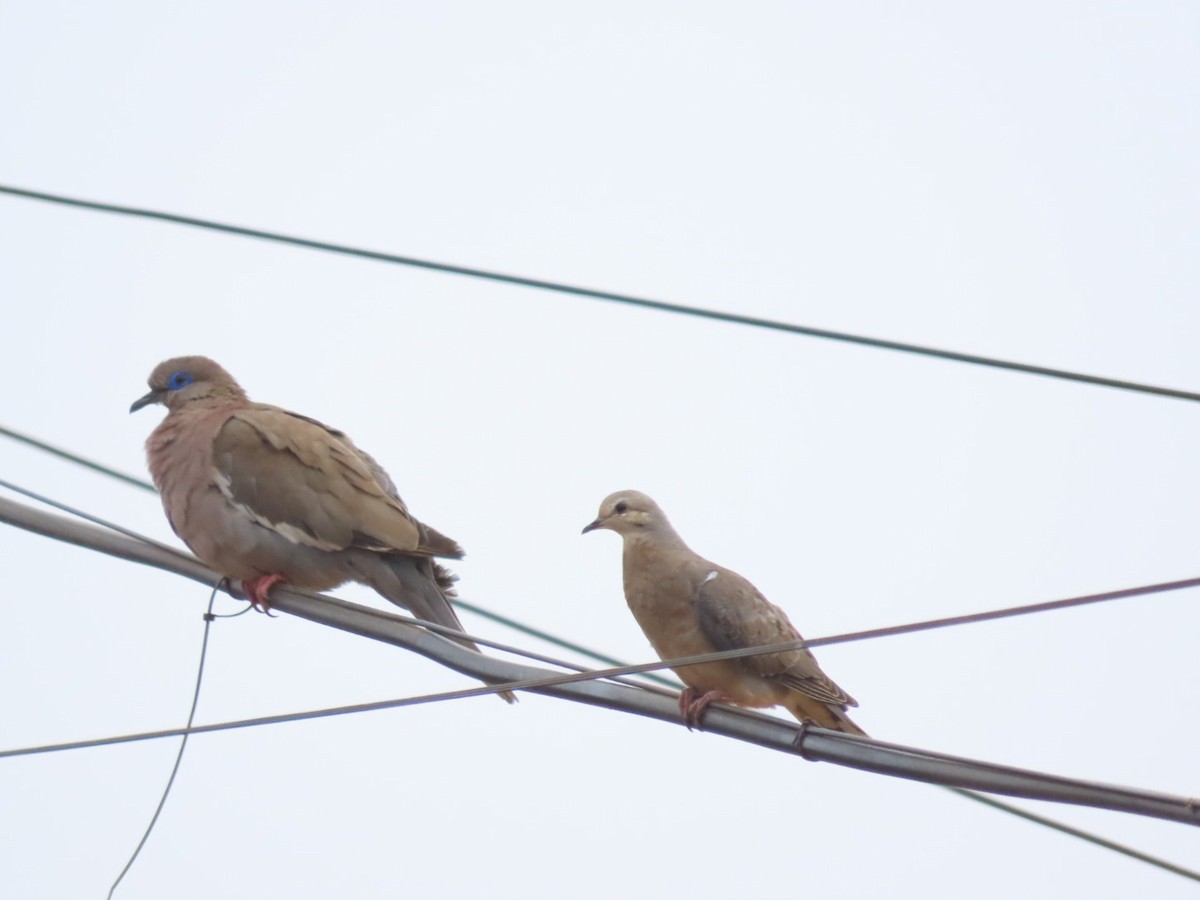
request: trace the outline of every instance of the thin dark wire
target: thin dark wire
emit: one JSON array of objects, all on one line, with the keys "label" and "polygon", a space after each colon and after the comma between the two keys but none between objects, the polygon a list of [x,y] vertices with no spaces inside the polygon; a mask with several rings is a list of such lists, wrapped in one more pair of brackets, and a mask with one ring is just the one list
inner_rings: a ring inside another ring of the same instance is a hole
[{"label": "thin dark wire", "polygon": [[[515,681],[500,682],[468,688],[395,699],[238,720],[195,727],[190,733],[204,733],[388,709],[481,696],[497,692],[537,689],[594,680],[614,678],[726,659],[743,657],[806,646],[825,645],[868,639],[953,624],[962,624],[961,620],[979,620],[998,617],[995,612],[975,615],[831,636],[812,640],[695,655],[667,660],[572,672]],[[169,737],[184,733],[177,729],[165,730],[6,750],[0,750],[0,758],[72,750]],[[996,612],[1014,615],[1072,604],[1139,595],[1200,586],[1200,578],[1118,591],[1027,607],[1017,607]],[[412,620],[414,624],[429,625],[418,620]]]},{"label": "thin dark wire", "polygon": [[1051,819],[1047,818],[969,790],[943,785],[938,786],[960,796],[1091,843],[1196,881],[1200,881],[1200,872],[1183,867],[1163,859]]},{"label": "thin dark wire", "polygon": [[[609,666],[619,666],[625,664],[621,660],[588,648],[584,646],[557,636],[459,599],[455,598],[452,604],[523,633],[574,652]],[[651,672],[641,674],[646,679],[676,691],[682,686],[673,679]]]},{"label": "thin dark wire", "polygon": [[220,582],[212,588],[204,618],[204,627],[202,645],[191,706],[176,758],[168,780],[156,809],[145,831],[129,859],[111,886],[107,896],[111,900],[117,888],[136,860],[151,834],[165,805],[180,767],[194,721],[202,684],[211,625],[214,618],[213,609]]},{"label": "thin dark wire", "polygon": [[[524,690],[606,678],[618,670],[587,670],[577,672],[492,684],[386,700],[250,718],[190,727],[186,729],[169,729],[55,744],[21,748],[0,751],[0,758],[6,758],[130,743],[179,736],[185,734],[199,734],[278,724],[407,707],[487,695],[508,690]],[[632,670],[649,670],[663,667],[666,663],[651,663],[644,666],[623,667]]]},{"label": "thin dark wire", "polygon": [[27,445],[119,480],[129,485],[153,492],[155,492],[154,486],[149,482],[124,473],[100,463],[88,459],[25,434],[0,426],[0,434]]},{"label": "thin dark wire", "polygon": [[999,369],[1191,401],[1200,401],[1200,393],[957,352],[924,346],[787,323],[775,320],[695,307],[573,285],[359,248],[149,209],[84,200],[67,196],[0,185],[0,193],[79,208],[166,222],[350,256],[503,283],[732,323]]},{"label": "thin dark wire", "polygon": [[721,651],[676,658],[655,663],[625,665],[593,671],[595,677],[639,674],[664,668],[674,669],[699,664],[836,644],[840,644],[938,629],[1064,609],[1114,600],[1200,587],[1200,577],[1050,601],[866,630],[836,634],[831,636]]},{"label": "thin dark wire", "polygon": [[[1200,587],[1200,577],[1192,578],[1056,600],[1023,605],[981,612],[921,621],[908,624],[844,633],[828,637],[777,645],[775,649],[811,647],[898,635],[1052,611],[1114,600]],[[753,655],[740,652],[732,655]]]}]

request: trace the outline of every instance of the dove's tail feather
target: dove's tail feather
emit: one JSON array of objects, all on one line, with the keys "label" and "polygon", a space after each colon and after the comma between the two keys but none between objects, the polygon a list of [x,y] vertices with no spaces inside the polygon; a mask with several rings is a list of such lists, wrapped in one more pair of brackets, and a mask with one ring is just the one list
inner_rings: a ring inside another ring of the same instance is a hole
[{"label": "dove's tail feather", "polygon": [[834,728],[845,733],[863,736],[868,736],[866,732],[852,720],[842,710],[835,710],[834,717],[838,723]]},{"label": "dove's tail feather", "polygon": [[795,694],[793,699],[785,705],[797,719],[828,729],[861,736],[867,736],[866,732],[848,717],[843,710],[801,694]]},{"label": "dove's tail feather", "polygon": [[[452,586],[457,578],[437,563],[424,558],[394,555],[377,557],[382,564],[373,568],[370,584],[373,588],[390,601],[411,611],[415,617],[461,632],[464,628],[448,598],[456,595]],[[476,652],[480,652],[479,647],[468,638],[443,634],[447,639],[452,640]],[[504,691],[498,695],[508,703],[517,702],[513,692]]]}]

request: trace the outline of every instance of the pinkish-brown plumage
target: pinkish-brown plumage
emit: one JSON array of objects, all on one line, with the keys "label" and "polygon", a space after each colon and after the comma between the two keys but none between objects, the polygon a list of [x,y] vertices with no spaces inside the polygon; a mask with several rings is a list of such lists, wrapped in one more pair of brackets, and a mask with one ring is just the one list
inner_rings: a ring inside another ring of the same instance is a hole
[{"label": "pinkish-brown plumage", "polygon": [[[302,589],[327,590],[349,581],[362,582],[422,619],[463,631],[450,601],[454,579],[434,557],[461,558],[458,544],[412,517],[385,471],[344,434],[313,419],[272,406],[251,402],[236,381],[218,364],[200,355],[169,359],[155,368],[149,379],[150,392],[133,404],[131,412],[159,401],[169,412],[145,443],[149,467],[172,528],[202,561],[221,574],[242,581],[254,601],[265,602],[270,585],[280,580]],[[476,644],[463,638],[458,642],[478,651]]]},{"label": "pinkish-brown plumage", "polygon": [[[624,590],[629,607],[660,658],[665,660],[722,651],[789,643],[802,638],[782,609],[771,603],[743,576],[700,557],[686,545],[653,499],[638,491],[620,491],[604,499],[597,518],[583,532],[606,528],[622,536]],[[799,720],[851,734],[865,733],[845,712],[858,703],[823,672],[808,649],[802,648],[682,666],[674,670],[687,687],[680,696],[680,712],[689,728],[699,724],[709,703],[720,701],[748,707],[784,706]]]}]

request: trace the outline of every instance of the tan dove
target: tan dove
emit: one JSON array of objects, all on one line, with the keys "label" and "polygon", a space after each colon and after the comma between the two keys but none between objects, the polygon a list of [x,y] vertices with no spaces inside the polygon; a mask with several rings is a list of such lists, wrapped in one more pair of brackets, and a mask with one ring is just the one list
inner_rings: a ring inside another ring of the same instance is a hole
[{"label": "tan dove", "polygon": [[[412,517],[383,468],[342,433],[307,417],[273,406],[251,402],[236,381],[217,363],[200,355],[170,359],[158,365],[148,379],[150,391],[130,406],[131,413],[156,402],[167,406],[168,414],[146,441],[148,464],[172,528],[202,561],[222,575],[239,580],[255,606],[269,610],[268,592],[278,582],[309,590],[324,591],[350,581],[367,584],[387,599],[425,620],[462,631],[462,626],[449,600],[455,578],[433,558],[462,558],[460,545]],[[464,637],[456,641],[478,652],[478,646]]]},{"label": "tan dove", "polygon": [[[694,553],[681,539],[657,504],[644,493],[626,490],[611,494],[601,504],[598,518],[583,528],[583,533],[599,529],[610,529],[623,537],[623,587],[629,607],[660,658],[667,659],[795,641],[802,638],[781,608],[770,603],[747,579]],[[680,712],[689,728],[699,725],[708,704],[718,700],[748,707],[785,706],[798,720],[852,734],[866,734],[844,712],[858,703],[824,674],[807,648],[680,667],[674,670],[687,686],[679,700]]]}]

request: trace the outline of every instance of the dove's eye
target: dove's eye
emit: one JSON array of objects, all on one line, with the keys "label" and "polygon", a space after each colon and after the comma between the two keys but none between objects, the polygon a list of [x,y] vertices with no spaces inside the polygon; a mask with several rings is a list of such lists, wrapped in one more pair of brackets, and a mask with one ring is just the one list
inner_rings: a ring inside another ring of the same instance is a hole
[{"label": "dove's eye", "polygon": [[624,501],[620,501],[615,505],[614,509],[617,514],[624,514],[628,509],[628,504]]},{"label": "dove's eye", "polygon": [[185,371],[177,371],[168,378],[168,390],[175,391],[182,389],[193,383],[194,379],[192,375]]}]

